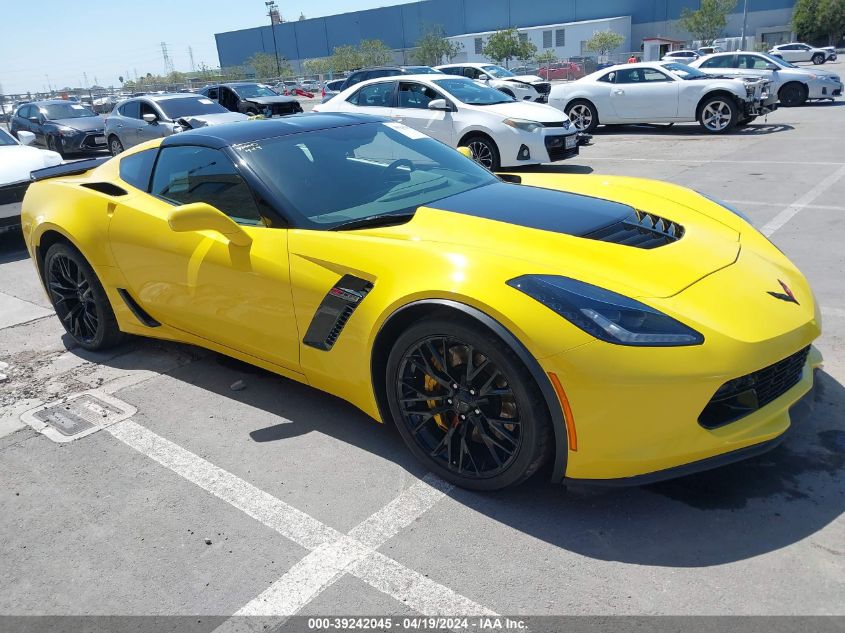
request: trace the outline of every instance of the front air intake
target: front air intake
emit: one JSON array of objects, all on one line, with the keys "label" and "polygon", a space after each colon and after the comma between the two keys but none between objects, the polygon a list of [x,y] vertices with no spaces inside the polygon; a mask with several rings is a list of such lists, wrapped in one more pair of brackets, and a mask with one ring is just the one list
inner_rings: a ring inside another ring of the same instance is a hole
[{"label": "front air intake", "polygon": [[651,213],[635,210],[631,215],[622,220],[582,236],[586,238],[645,249],[652,249],[678,241],[684,234],[684,228],[677,223]]}]

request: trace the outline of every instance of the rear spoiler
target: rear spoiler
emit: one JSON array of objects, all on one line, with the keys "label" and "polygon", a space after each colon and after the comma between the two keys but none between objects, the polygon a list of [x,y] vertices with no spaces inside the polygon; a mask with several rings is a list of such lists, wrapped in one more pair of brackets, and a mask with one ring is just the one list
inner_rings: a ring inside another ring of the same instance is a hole
[{"label": "rear spoiler", "polygon": [[110,157],[102,157],[100,158],[91,158],[40,169],[32,171],[30,175],[30,181],[35,182],[57,177],[79,175],[98,167],[112,158]]}]

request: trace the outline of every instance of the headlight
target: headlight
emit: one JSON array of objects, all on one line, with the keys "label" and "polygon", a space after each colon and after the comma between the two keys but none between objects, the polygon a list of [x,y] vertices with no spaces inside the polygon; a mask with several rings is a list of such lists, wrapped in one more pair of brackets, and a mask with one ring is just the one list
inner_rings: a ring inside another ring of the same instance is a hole
[{"label": "headlight", "polygon": [[503,121],[504,124],[517,129],[528,132],[535,132],[543,129],[544,126],[540,123],[528,120],[508,118]]},{"label": "headlight", "polygon": [[70,137],[78,134],[78,130],[72,128],[66,127],[62,127],[58,130],[60,135],[66,137]]},{"label": "headlight", "polygon": [[538,301],[592,336],[606,342],[619,345],[652,347],[700,345],[705,341],[701,334],[663,313],[640,302],[610,291],[566,277],[547,275],[526,275],[507,281],[508,285],[521,291]]}]

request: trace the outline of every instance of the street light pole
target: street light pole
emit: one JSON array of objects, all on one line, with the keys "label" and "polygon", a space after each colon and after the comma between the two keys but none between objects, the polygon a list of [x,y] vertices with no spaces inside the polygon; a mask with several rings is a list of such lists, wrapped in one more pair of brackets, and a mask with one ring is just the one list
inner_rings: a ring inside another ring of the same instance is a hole
[{"label": "street light pole", "polygon": [[744,0],[743,21],[741,37],[741,49],[744,50],[746,49],[746,35],[747,29],[748,7],[748,0]]},{"label": "street light pole", "polygon": [[280,78],[281,72],[280,62],[275,34],[274,12],[277,12],[278,8],[274,0],[270,0],[265,2],[265,4],[268,9],[268,16],[270,17],[271,27],[271,31],[273,39],[275,57],[277,69],[277,74]]}]

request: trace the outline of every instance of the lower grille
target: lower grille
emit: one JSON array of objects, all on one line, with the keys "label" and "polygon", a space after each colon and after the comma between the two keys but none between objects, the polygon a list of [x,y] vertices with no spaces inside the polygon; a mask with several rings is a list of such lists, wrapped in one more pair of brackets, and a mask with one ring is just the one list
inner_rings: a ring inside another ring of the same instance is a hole
[{"label": "lower grille", "polygon": [[94,148],[98,148],[107,146],[105,140],[99,143],[95,140],[97,136],[103,137],[104,133],[103,131],[99,131],[91,134],[86,135],[81,144],[81,147]]},{"label": "lower grille", "polygon": [[551,162],[562,160],[579,155],[579,147],[577,143],[574,148],[566,149],[566,140],[567,136],[562,135],[560,136],[547,136],[545,139],[545,146]]},{"label": "lower grille", "polygon": [[532,84],[535,90],[539,93],[547,96],[550,92],[551,84],[547,82],[538,83]]},{"label": "lower grille", "polygon": [[785,393],[799,382],[810,350],[809,346],[774,364],[750,374],[732,380],[721,386],[699,416],[699,424],[708,429],[717,428],[735,421],[767,405]]},{"label": "lower grille", "polygon": [[272,115],[288,115],[298,113],[303,111],[298,101],[293,101],[293,102],[281,104],[272,104]]}]

